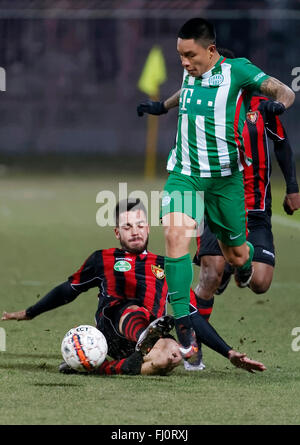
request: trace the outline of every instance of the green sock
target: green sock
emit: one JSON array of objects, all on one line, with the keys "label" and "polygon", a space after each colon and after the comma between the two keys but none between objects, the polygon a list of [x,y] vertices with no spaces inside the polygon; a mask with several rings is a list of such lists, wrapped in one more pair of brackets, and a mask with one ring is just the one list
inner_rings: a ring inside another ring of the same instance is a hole
[{"label": "green sock", "polygon": [[190,293],[190,289],[193,278],[193,269],[190,254],[187,254],[181,257],[175,258],[165,257],[165,271],[169,294],[169,300],[173,310],[173,314],[176,319],[184,316],[189,315]]},{"label": "green sock", "polygon": [[250,250],[249,253],[249,258],[246,263],[242,266],[237,269],[241,270],[244,270],[250,268],[254,253],[254,248],[252,244],[250,242],[246,241],[247,245],[248,245]]}]

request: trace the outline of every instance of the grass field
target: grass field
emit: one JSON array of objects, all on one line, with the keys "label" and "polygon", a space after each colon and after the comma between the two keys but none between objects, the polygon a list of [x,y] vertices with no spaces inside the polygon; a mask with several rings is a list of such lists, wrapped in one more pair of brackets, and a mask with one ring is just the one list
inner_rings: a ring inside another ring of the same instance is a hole
[{"label": "grass field", "polygon": [[[146,425],[279,424],[300,424],[300,352],[292,352],[292,329],[300,325],[300,276],[299,272],[300,212],[292,217],[285,216],[281,206],[284,192],[283,182],[273,180],[273,225],[277,255],[277,264],[271,289],[266,295],[255,295],[249,290],[240,290],[231,283],[225,294],[216,298],[211,322],[231,346],[266,364],[266,373],[253,375],[234,368],[228,361],[211,350],[204,348],[204,356],[207,367],[204,372],[186,373],[181,365],[170,377],[134,377],[124,376],[100,377],[81,375],[64,376],[58,373],[57,367],[61,360],[60,346],[63,335],[72,326],[80,324],[92,324],[97,304],[97,288],[81,295],[73,303],[44,314],[31,321],[23,322],[0,322],[6,333],[6,352],[0,352],[0,380],[1,384],[0,421],[1,425],[50,424]],[[98,177],[91,175],[53,175],[37,176],[7,175],[0,178],[0,234],[1,244],[0,267],[1,285],[0,312],[23,309],[34,303],[50,289],[63,281],[78,268],[90,253],[97,249],[116,246],[112,228],[99,228],[96,223],[96,213],[99,207],[95,199],[100,190],[118,190],[118,181],[128,181],[128,190],[160,190],[165,178],[145,184],[141,177]],[[164,254],[162,228],[154,227],[151,233],[149,249]]]}]

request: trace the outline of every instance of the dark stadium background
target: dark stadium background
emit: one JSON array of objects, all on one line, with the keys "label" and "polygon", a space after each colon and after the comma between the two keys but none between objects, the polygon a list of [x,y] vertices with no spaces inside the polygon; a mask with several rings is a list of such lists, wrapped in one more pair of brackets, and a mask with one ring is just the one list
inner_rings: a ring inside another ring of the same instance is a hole
[{"label": "dark stadium background", "polygon": [[[300,31],[300,2],[289,0],[238,1],[128,0],[119,1],[93,0],[72,1],[2,0],[0,4],[0,66],[6,70],[6,92],[0,92],[0,156],[1,172],[20,167],[28,171],[50,169],[57,171],[88,166],[101,169],[96,159],[103,159],[108,167],[136,168],[144,163],[147,118],[137,118],[136,105],[147,96],[137,89],[137,84],[147,56],[154,44],[160,44],[166,63],[168,80],[161,86],[160,97],[165,98],[180,87],[182,70],[176,50],[176,35],[181,24],[191,17],[202,16],[213,21],[217,28],[218,45],[232,49],[237,56],[247,57],[265,71],[291,86],[293,80],[292,69],[300,65],[299,49]],[[163,170],[168,152],[173,143],[176,127],[176,110],[160,118],[157,150],[159,154],[158,168]],[[283,118],[294,150],[300,157],[300,149],[297,136],[300,108],[299,94],[296,94],[296,103]]]}]

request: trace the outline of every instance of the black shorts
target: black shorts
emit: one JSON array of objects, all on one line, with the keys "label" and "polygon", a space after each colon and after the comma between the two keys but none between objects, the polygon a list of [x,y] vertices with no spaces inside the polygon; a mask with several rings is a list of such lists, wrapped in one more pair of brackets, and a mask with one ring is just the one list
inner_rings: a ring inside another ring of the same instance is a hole
[{"label": "black shorts", "polygon": [[106,339],[108,346],[108,355],[112,358],[118,360],[125,358],[132,354],[135,350],[136,343],[128,340],[119,332],[119,321],[125,309],[129,306],[136,304],[141,305],[137,302],[134,299],[129,302],[127,301],[113,306],[104,308],[101,315],[96,315],[96,319],[97,327],[104,335]]},{"label": "black shorts", "polygon": [[[262,214],[258,216],[254,213],[248,212],[248,229],[249,231],[247,239],[254,247],[254,252],[253,261],[268,264],[274,267],[275,265],[275,250],[271,222],[270,218],[267,214],[264,218]],[[200,239],[200,250],[195,255],[193,261],[195,265],[200,265],[202,255],[203,256],[223,256],[216,237],[212,232],[206,223],[204,231]]]}]

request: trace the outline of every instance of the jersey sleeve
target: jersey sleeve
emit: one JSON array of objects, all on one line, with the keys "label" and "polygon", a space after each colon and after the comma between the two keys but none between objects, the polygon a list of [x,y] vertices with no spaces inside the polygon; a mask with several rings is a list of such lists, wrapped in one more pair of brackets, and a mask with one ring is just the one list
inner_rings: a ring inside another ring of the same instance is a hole
[{"label": "jersey sleeve", "polygon": [[67,279],[73,289],[79,292],[85,292],[91,288],[99,286],[103,278],[101,270],[102,258],[102,251],[97,251],[90,255],[87,259],[79,269]]},{"label": "jersey sleeve", "polygon": [[241,58],[239,59],[234,59],[234,63],[235,75],[239,83],[241,88],[253,91],[260,89],[262,82],[269,78],[270,76],[266,74],[259,68],[253,64],[246,58]]}]

